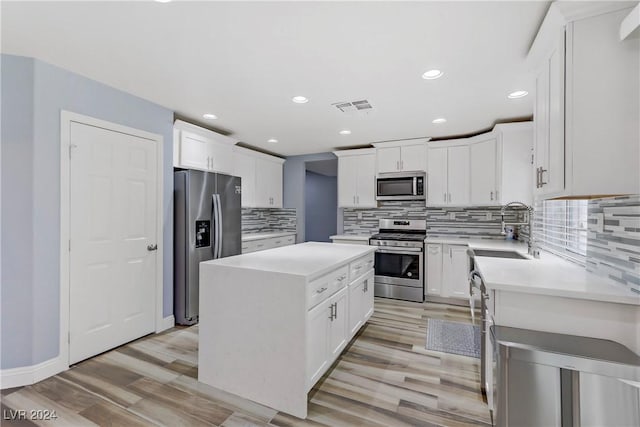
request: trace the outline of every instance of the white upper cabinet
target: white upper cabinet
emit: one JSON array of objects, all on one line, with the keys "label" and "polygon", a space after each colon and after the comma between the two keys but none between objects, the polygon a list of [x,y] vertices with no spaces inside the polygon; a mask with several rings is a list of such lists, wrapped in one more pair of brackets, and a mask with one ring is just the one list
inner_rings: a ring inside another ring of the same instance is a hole
[{"label": "white upper cabinet", "polygon": [[469,204],[470,195],[469,193],[470,183],[469,179],[470,159],[469,155],[470,151],[469,146],[457,146],[448,148],[448,154],[447,165],[448,169],[447,178],[448,204],[459,206]]},{"label": "white upper cabinet", "polygon": [[470,159],[469,154],[469,146],[465,140],[456,140],[455,145],[449,146],[450,142],[443,145],[434,143],[434,146],[428,148],[428,173],[427,182],[428,192],[426,204],[430,206],[449,205],[463,206],[469,204],[469,163]]},{"label": "white upper cabinet", "polygon": [[231,138],[185,122],[178,120],[174,123],[174,140],[173,161],[174,167],[180,168],[201,170],[222,173],[231,175],[234,171],[233,158],[233,147],[236,141]]},{"label": "white upper cabinet", "polygon": [[495,136],[470,144],[471,170],[470,169],[471,205],[493,205],[497,204],[497,199],[496,195],[497,183],[496,175],[497,169],[497,144]]},{"label": "white upper cabinet", "polygon": [[531,121],[518,123],[500,124],[495,126],[492,132],[471,138],[470,149],[470,183],[471,205],[480,206],[502,205],[512,201],[518,201],[528,204],[532,202],[531,174],[532,168],[532,154],[533,134]]},{"label": "white upper cabinet", "polygon": [[433,148],[429,147],[428,151],[427,196],[427,205],[447,204],[447,147]]},{"label": "white upper cabinet", "polygon": [[[494,127],[494,132],[496,139],[496,187],[494,195],[496,202],[501,205],[514,201],[519,201],[526,204],[531,205],[533,201],[532,174],[533,164],[532,158],[533,146],[533,122],[521,122],[519,123],[499,124]],[[472,195],[474,179],[472,174]],[[472,156],[472,166],[474,161]]]},{"label": "white upper cabinet", "polygon": [[256,166],[255,157],[250,155],[244,154],[237,148],[234,151],[234,171],[233,175],[241,177],[241,207],[251,207],[255,205],[255,199],[256,187],[255,189]]},{"label": "white upper cabinet", "polygon": [[346,150],[334,152],[338,158],[338,206],[355,208],[376,207],[375,192],[375,178],[376,158],[374,149],[361,149],[359,150]]},{"label": "white upper cabinet", "polygon": [[534,105],[535,138],[534,145],[534,163],[535,191],[536,196],[554,196],[562,194],[565,188],[564,105],[564,72],[565,44],[564,33],[560,32],[557,35],[536,74],[536,91]]},{"label": "white upper cabinet", "polygon": [[396,172],[400,171],[401,153],[401,147],[384,147],[376,149],[376,155],[378,166],[378,172],[382,173],[391,172]]},{"label": "white upper cabinet", "polygon": [[426,145],[427,138],[420,142],[412,141],[403,141],[384,143],[373,143],[376,148],[377,172],[382,173],[410,171],[423,171],[427,170]]},{"label": "white upper cabinet", "polygon": [[242,177],[242,207],[269,208],[282,208],[283,180],[283,174],[282,170],[284,159],[268,155],[251,150],[239,147],[235,147],[233,153],[234,158],[233,163],[235,166],[234,175]]},{"label": "white upper cabinet", "polygon": [[623,3],[610,2],[585,6],[584,2],[561,2],[552,4],[531,48],[528,58],[529,65],[536,75],[534,110],[534,156],[533,185],[536,198],[623,194],[640,194],[640,169],[637,162],[640,157],[640,129],[638,125],[640,114],[640,38],[619,39],[620,25],[631,9]]}]

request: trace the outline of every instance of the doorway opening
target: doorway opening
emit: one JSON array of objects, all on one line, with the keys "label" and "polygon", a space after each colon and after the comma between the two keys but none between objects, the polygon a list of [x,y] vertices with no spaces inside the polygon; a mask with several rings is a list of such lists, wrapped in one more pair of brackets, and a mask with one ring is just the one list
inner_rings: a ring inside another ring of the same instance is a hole
[{"label": "doorway opening", "polygon": [[337,234],[337,217],[338,213],[337,204],[337,174],[338,162],[336,158],[331,160],[313,161],[305,162],[305,241],[330,242],[329,236]]}]

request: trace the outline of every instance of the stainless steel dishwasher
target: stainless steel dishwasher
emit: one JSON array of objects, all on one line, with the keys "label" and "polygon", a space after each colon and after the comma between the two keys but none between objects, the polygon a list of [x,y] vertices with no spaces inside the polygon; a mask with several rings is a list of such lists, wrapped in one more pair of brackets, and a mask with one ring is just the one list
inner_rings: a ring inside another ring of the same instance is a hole
[{"label": "stainless steel dishwasher", "polygon": [[494,342],[494,356],[496,404],[494,424],[498,426],[562,426],[640,426],[640,357],[623,345],[608,340],[498,326],[493,326],[490,331]]}]

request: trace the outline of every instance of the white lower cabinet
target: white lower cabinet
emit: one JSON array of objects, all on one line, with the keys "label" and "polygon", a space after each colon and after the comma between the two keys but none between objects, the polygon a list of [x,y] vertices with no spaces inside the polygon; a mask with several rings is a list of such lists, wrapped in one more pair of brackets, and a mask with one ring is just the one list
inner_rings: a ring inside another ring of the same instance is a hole
[{"label": "white lower cabinet", "polygon": [[[373,254],[354,261],[350,264],[312,281],[308,286],[308,306],[313,307],[308,311],[307,324],[307,384],[309,390],[337,358],[346,346],[348,342],[366,322],[373,312],[373,297],[374,285]],[[357,267],[364,265],[370,268],[357,277],[354,272],[358,271]]]},{"label": "white lower cabinet", "polygon": [[343,287],[342,289],[316,307],[309,311],[308,318],[309,331],[307,347],[309,351],[309,364],[307,372],[310,375],[308,379],[311,384],[319,379],[330,365],[345,347],[349,338],[348,331],[348,313],[347,309],[348,289]]},{"label": "white lower cabinet", "polygon": [[443,255],[442,284],[442,296],[456,298],[469,298],[469,283],[468,279],[469,265],[469,258],[467,252],[467,246],[455,245],[444,245]]},{"label": "white lower cabinet", "polygon": [[428,295],[441,296],[442,292],[442,244],[427,244],[426,269],[426,278],[427,282],[425,288],[426,297]]},{"label": "white lower cabinet", "polygon": [[371,270],[367,275],[360,278],[352,282],[349,286],[349,336],[353,337],[370,316],[373,312],[373,306],[374,300],[373,296],[374,286],[374,274]]},{"label": "white lower cabinet", "polygon": [[426,296],[434,296],[448,298],[469,299],[469,283],[468,279],[469,265],[469,261],[466,245],[455,245],[427,244],[426,268],[427,270],[427,282],[425,288]]}]

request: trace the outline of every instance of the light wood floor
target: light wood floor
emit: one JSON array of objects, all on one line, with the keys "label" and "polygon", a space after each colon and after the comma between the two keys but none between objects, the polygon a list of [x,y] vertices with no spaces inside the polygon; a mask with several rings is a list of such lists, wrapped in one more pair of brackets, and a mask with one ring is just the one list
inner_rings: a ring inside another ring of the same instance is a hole
[{"label": "light wood floor", "polygon": [[[2,391],[2,418],[6,418],[9,409],[44,409],[57,411],[58,420],[37,423],[41,425],[69,426],[131,426],[154,425],[179,426],[293,426],[310,425],[349,426],[353,425],[380,426],[449,426],[490,425],[489,414],[479,389],[479,359],[428,351],[424,348],[426,335],[426,318],[435,318],[471,323],[468,308],[428,303],[412,303],[376,298],[374,315],[309,395],[308,420],[301,420],[220,391],[197,382],[198,326],[177,328],[158,335],[151,335],[78,364],[67,371],[31,386]],[[30,421],[5,421],[1,425],[35,425]]]}]

